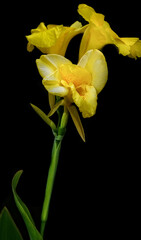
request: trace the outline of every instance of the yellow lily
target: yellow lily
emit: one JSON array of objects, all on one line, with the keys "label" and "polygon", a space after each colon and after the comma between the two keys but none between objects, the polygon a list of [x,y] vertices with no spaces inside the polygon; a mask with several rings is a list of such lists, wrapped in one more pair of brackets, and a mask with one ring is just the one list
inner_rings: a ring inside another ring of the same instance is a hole
[{"label": "yellow lily", "polygon": [[78,107],[84,118],[92,117],[95,114],[97,106],[97,96],[104,87],[106,83],[108,75],[107,63],[103,54],[98,50],[89,50],[84,54],[76,66],[71,61],[60,55],[54,54],[43,55],[38,59],[36,61],[39,72],[43,79],[42,82],[44,86],[51,96],[57,96],[62,97],[60,101],[52,107],[51,111],[48,116],[50,116],[57,110],[60,105],[63,105],[67,108],[82,139],[85,140],[84,131],[76,108],[73,103]]},{"label": "yellow lily", "polygon": [[31,30],[31,35],[25,37],[28,39],[27,49],[30,53],[34,48],[35,45],[42,53],[48,53],[53,54],[51,53],[59,54],[64,56],[68,45],[71,39],[75,36],[80,33],[83,33],[86,28],[86,26],[82,27],[82,24],[79,22],[77,21],[74,23],[69,27],[68,27],[61,25],[47,25],[47,28],[43,22],[41,22],[37,28]]},{"label": "yellow lily", "polygon": [[78,7],[78,12],[85,20],[89,22],[89,24],[83,36],[80,47],[79,57],[83,56],[83,54],[87,51],[91,49],[102,49],[105,45],[109,44],[113,44],[118,47],[119,51],[119,53],[123,55],[124,56],[128,56],[136,59],[137,57],[141,57],[141,40],[138,38],[120,38],[111,28],[108,22],[107,22],[103,19],[105,18],[103,14],[96,13],[94,9],[91,7],[85,4],[80,4]]}]

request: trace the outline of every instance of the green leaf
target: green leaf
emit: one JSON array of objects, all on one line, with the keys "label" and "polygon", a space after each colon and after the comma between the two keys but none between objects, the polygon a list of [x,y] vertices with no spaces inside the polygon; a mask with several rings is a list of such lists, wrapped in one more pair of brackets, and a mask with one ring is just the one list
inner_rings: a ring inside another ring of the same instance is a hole
[{"label": "green leaf", "polygon": [[20,198],[16,192],[16,188],[21,175],[23,171],[21,170],[17,172],[14,176],[12,182],[12,189],[16,205],[21,214],[22,217],[25,223],[27,230],[29,234],[30,240],[43,240],[41,235],[37,229],[35,225],[31,215],[28,209],[21,199]]},{"label": "green leaf", "polygon": [[3,240],[23,240],[23,239],[17,227],[8,210],[6,207],[4,207],[0,215],[0,239]]},{"label": "green leaf", "polygon": [[56,130],[56,126],[52,120],[39,108],[36,106],[32,104],[30,104],[34,110],[47,124],[55,131]]}]

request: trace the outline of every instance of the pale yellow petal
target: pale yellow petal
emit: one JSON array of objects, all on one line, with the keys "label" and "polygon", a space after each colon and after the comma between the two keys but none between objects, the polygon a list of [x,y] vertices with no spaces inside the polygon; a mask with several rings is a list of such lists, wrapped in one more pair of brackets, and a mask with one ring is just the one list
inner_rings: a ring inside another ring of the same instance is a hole
[{"label": "pale yellow petal", "polygon": [[55,71],[49,75],[46,75],[43,79],[42,81],[43,85],[45,84],[48,85],[46,84],[50,85],[54,85],[59,83],[58,76],[58,71],[57,70]]},{"label": "pale yellow petal", "polygon": [[54,69],[48,64],[43,60],[45,59],[39,58],[41,59],[37,59],[36,62],[38,70],[40,74],[43,78],[48,75],[52,74],[54,71]]},{"label": "pale yellow petal", "polygon": [[55,72],[56,70],[61,64],[66,63],[72,63],[69,60],[62,56],[55,54],[49,54],[47,55],[42,55],[39,60],[38,58],[36,61],[37,67],[38,69],[40,74],[43,78],[49,75],[53,74],[54,70]]},{"label": "pale yellow petal", "polygon": [[63,97],[67,95],[69,90],[65,87],[64,86],[60,86],[59,84],[54,85],[50,85],[46,84],[46,82],[43,83],[43,84],[47,91],[52,94],[58,96]]},{"label": "pale yellow petal", "polygon": [[70,27],[75,29],[79,29],[83,27],[82,26],[81,22],[77,21],[73,23]]},{"label": "pale yellow petal", "polygon": [[108,70],[106,61],[104,56],[102,52],[98,50],[94,49],[96,50],[90,50],[86,52],[80,60],[78,64],[83,67],[87,69],[92,75],[92,84],[97,91],[98,94],[104,87],[107,81],[108,77]]},{"label": "pale yellow petal", "polygon": [[93,51],[92,49],[88,51],[80,58],[80,59],[77,65],[83,68],[85,68],[88,62],[89,58],[90,58]]},{"label": "pale yellow petal", "polygon": [[55,67],[53,68],[57,68],[62,64],[70,63],[72,62],[63,56],[56,54],[47,54],[49,55],[45,55],[45,60],[47,64],[50,64],[48,65]]}]

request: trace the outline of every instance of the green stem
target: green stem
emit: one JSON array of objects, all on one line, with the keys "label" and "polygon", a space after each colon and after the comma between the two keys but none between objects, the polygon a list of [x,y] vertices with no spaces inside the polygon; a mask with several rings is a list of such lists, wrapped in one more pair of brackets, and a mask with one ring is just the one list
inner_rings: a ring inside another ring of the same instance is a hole
[{"label": "green stem", "polygon": [[41,219],[41,234],[43,237],[44,233],[45,227],[48,217],[50,201],[53,188],[54,181],[56,173],[56,171],[58,163],[59,155],[61,147],[61,140],[59,141],[55,139],[54,142],[52,152],[51,162],[48,174],[46,188],[45,192],[45,196],[42,210]]},{"label": "green stem", "polygon": [[43,237],[44,233],[44,232],[46,224],[48,217],[50,203],[52,191],[56,173],[58,162],[61,146],[62,140],[64,136],[68,119],[68,113],[66,109],[64,109],[64,112],[61,119],[60,126],[58,129],[57,133],[55,133],[55,137],[53,145],[51,159],[51,163],[49,169],[46,186],[45,194],[42,211],[41,218],[41,227],[40,232]]}]

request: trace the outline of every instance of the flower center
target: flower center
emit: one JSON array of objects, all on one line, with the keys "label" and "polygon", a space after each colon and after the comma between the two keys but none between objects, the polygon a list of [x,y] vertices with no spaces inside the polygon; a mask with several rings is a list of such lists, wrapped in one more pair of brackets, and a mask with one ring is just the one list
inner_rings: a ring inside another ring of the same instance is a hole
[{"label": "flower center", "polygon": [[59,71],[61,75],[61,79],[65,81],[69,84],[69,83],[73,83],[74,84],[76,88],[81,86],[82,85],[91,85],[92,77],[91,78],[91,73],[89,72],[85,69],[77,65],[73,64],[63,64],[59,67]]}]

